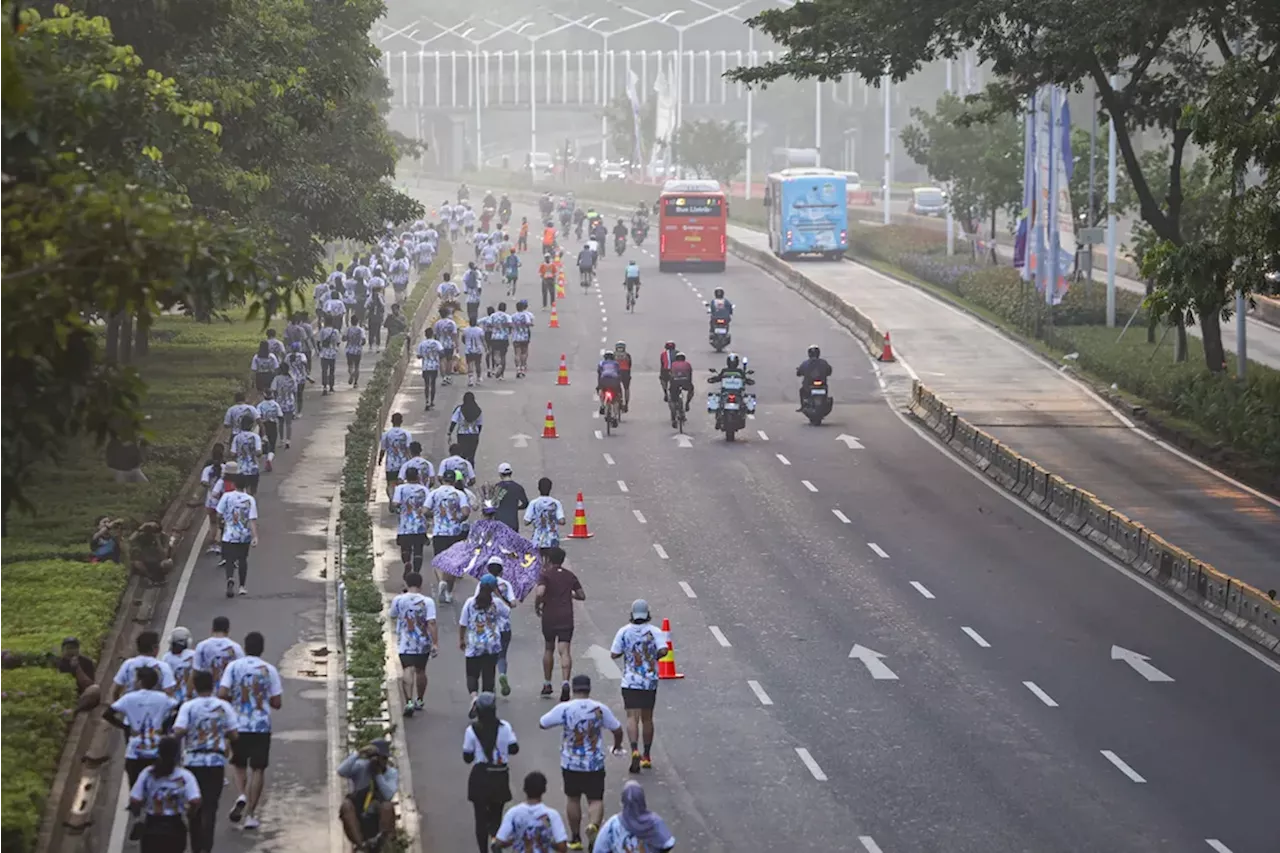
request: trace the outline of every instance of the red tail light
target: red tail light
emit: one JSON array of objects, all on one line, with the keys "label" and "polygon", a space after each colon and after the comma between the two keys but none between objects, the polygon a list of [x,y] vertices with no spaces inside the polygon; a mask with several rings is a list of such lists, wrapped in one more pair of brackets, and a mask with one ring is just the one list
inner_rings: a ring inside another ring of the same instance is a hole
[{"label": "red tail light", "polygon": [[605,394],[605,398],[606,402],[611,402],[613,398],[612,391],[606,390]]},{"label": "red tail light", "polygon": [[660,253],[665,253],[665,250],[667,239],[665,234],[660,236]]},{"label": "red tail light", "polygon": [[728,401],[731,402],[737,402],[737,396],[733,394],[728,395]]},{"label": "red tail light", "polygon": [[722,234],[720,236],[720,253],[723,254],[726,252],[726,235]]},{"label": "red tail light", "polygon": [[847,230],[842,229],[840,233],[840,241],[842,244],[847,242]]},{"label": "red tail light", "polygon": [[824,384],[823,380],[814,380],[812,384],[813,384],[814,387],[822,386]]},{"label": "red tail light", "polygon": [[717,318],[715,321],[716,325],[722,326],[727,324],[726,320],[722,318]]}]

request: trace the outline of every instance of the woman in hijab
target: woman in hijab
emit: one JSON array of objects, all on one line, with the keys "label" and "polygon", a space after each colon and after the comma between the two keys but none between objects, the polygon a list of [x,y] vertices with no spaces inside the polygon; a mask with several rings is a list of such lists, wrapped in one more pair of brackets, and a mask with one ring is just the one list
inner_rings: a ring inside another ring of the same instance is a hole
[{"label": "woman in hijab", "polygon": [[515,733],[509,723],[498,718],[495,695],[490,692],[483,692],[476,699],[476,721],[466,729],[463,745],[463,761],[472,765],[468,783],[468,800],[473,804],[475,817],[475,833],[480,853],[489,853],[490,839],[496,835],[501,825],[504,805],[512,799],[509,780],[509,757],[518,753],[519,747]]},{"label": "woman in hijab", "polygon": [[621,793],[622,811],[606,821],[595,841],[593,853],[625,853],[636,849],[654,853],[673,850],[676,842],[660,816],[648,810],[643,789],[639,782],[630,780],[625,783]]},{"label": "woman in hijab", "polygon": [[474,466],[480,434],[483,427],[482,410],[476,402],[473,391],[466,391],[461,404],[457,406],[452,414],[448,431],[449,440],[452,444],[455,429],[458,435],[457,443],[460,447],[460,454]]}]

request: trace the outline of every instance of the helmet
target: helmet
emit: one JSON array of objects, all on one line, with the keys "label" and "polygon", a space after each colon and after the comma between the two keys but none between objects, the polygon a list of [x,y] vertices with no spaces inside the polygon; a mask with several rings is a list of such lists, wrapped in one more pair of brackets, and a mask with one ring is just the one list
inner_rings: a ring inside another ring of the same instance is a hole
[{"label": "helmet", "polygon": [[729,369],[737,369],[740,365],[740,357],[735,353],[730,353],[726,360],[726,367]]},{"label": "helmet", "polygon": [[496,713],[496,695],[488,690],[477,695],[474,701],[474,706],[476,711],[492,711]]},{"label": "helmet", "polygon": [[588,244],[584,244],[583,246],[583,250],[590,250],[590,245]]},{"label": "helmet", "polygon": [[724,292],[723,288],[716,288],[714,291],[714,298],[724,298]]},{"label": "helmet", "polygon": [[619,225],[623,225],[625,224],[623,218],[619,217],[617,221]]},{"label": "helmet", "polygon": [[608,361],[616,361],[613,351],[605,351],[603,355],[603,360]]},{"label": "helmet", "polygon": [[649,605],[644,599],[636,599],[631,606],[630,613],[631,621],[635,623],[645,622],[649,621],[651,617]]},{"label": "helmet", "polygon": [[516,304],[517,310],[521,311],[525,310],[528,306],[528,301],[524,299],[520,299]]},{"label": "helmet", "polygon": [[551,252],[550,254],[549,252],[544,254],[544,260],[549,262],[550,260],[551,262],[552,257]]},{"label": "helmet", "polygon": [[674,360],[678,361],[682,361],[687,360],[686,355],[683,351],[675,352]]},{"label": "helmet", "polygon": [[615,346],[615,351],[622,352],[626,350],[626,345],[625,341],[618,340]]},{"label": "helmet", "polygon": [[674,341],[668,340],[664,345],[664,349],[669,350],[674,350],[676,346]]},{"label": "helmet", "polygon": [[174,645],[179,645],[185,649],[191,647],[192,637],[191,632],[185,627],[178,626],[173,629],[170,636],[170,643]]},{"label": "helmet", "polygon": [[633,259],[629,259],[628,264],[630,266],[636,266],[637,264],[635,260]]},{"label": "helmet", "polygon": [[815,359],[820,357],[821,352],[820,348],[816,345],[811,345],[808,349],[807,354],[809,358]]}]

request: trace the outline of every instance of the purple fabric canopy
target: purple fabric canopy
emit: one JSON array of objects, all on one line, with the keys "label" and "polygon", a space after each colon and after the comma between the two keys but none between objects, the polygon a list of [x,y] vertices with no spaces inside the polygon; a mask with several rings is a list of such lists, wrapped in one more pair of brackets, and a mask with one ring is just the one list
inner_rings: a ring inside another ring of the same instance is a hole
[{"label": "purple fabric canopy", "polygon": [[492,556],[502,557],[504,566],[502,577],[511,583],[517,598],[523,601],[536,585],[541,569],[539,552],[536,546],[502,522],[486,519],[473,522],[468,538],[454,545],[432,559],[432,566],[437,570],[456,577],[468,575],[478,579],[488,573],[487,564]]}]

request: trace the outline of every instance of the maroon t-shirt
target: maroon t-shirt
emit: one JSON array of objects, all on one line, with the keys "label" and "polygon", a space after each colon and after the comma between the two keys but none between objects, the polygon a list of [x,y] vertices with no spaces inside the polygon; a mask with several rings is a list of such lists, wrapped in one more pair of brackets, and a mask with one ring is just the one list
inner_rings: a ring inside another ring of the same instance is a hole
[{"label": "maroon t-shirt", "polygon": [[574,624],[573,607],[573,592],[582,588],[580,582],[573,572],[563,567],[548,569],[542,573],[538,583],[546,588],[543,600],[542,625],[546,628],[572,628]]}]

